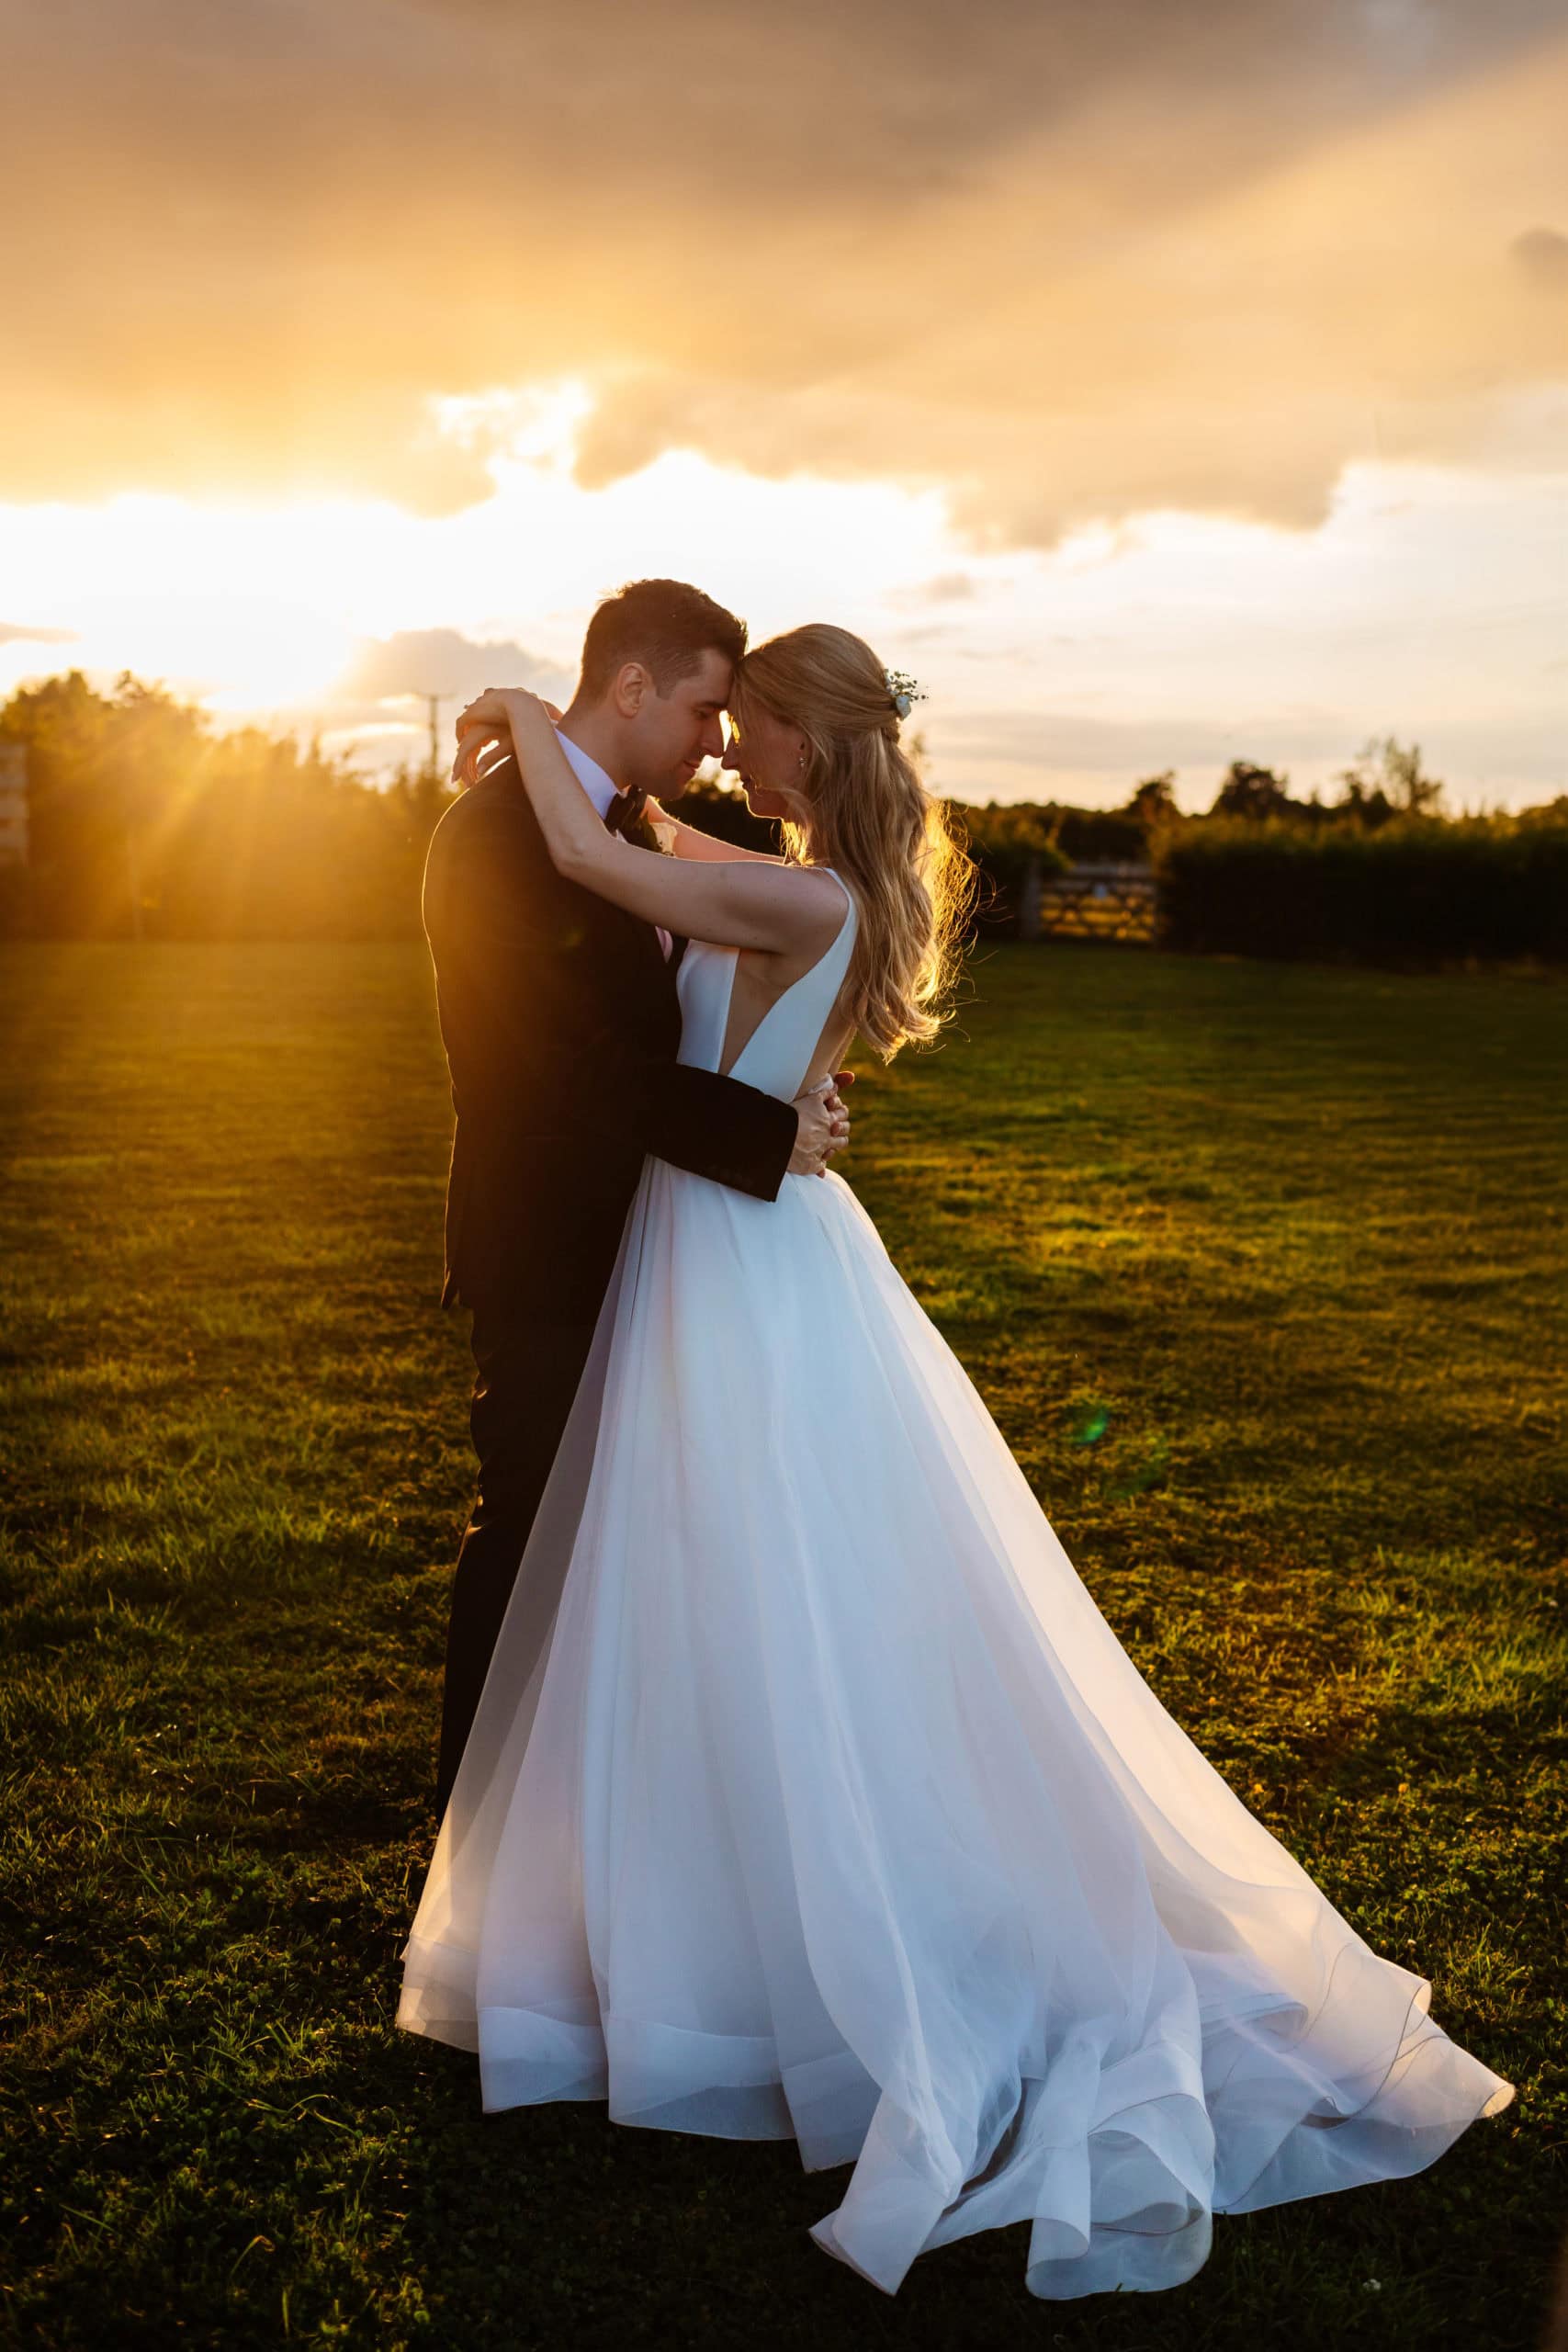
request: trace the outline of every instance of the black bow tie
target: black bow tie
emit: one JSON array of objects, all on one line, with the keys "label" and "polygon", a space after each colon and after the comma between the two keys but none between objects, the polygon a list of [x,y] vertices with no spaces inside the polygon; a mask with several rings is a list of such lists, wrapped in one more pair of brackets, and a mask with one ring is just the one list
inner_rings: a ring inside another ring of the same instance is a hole
[{"label": "black bow tie", "polygon": [[649,795],[645,789],[637,786],[617,793],[604,817],[605,828],[613,834],[622,833],[638,821]]}]

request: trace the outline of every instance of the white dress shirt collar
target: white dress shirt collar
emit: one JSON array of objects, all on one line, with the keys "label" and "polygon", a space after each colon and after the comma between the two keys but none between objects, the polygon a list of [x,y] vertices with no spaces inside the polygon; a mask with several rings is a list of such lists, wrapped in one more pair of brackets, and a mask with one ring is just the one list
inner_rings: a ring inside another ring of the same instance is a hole
[{"label": "white dress shirt collar", "polygon": [[581,748],[558,729],[558,736],[569,762],[601,819],[605,818],[619,795],[619,788],[607,772]]},{"label": "white dress shirt collar", "polygon": [[[615,781],[602,766],[558,728],[558,738],[570,763],[601,818],[606,817],[619,792]],[[661,953],[668,962],[672,953],[672,936],[664,925],[654,925]]]}]

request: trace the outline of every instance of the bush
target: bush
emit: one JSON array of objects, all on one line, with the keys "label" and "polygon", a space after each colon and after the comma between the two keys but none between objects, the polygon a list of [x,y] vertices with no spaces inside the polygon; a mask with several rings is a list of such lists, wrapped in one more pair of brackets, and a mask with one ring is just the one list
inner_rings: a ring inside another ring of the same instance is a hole
[{"label": "bush", "polygon": [[1066,807],[1055,811],[1051,837],[1066,862],[1145,863],[1149,852],[1149,829],[1139,816],[1125,809],[1099,809]]},{"label": "bush", "polygon": [[0,865],[0,940],[30,936],[35,929],[32,886],[29,868],[20,863]]},{"label": "bush", "polygon": [[977,928],[984,933],[1011,933],[1017,929],[1020,900],[1032,874],[1039,881],[1067,869],[1070,861],[1055,842],[1055,812],[1038,804],[992,804],[980,808],[949,803],[949,815],[980,872],[980,885],[976,914]]},{"label": "bush", "polygon": [[773,855],[781,854],[783,839],[781,828],[773,820],[752,815],[742,789],[704,778],[693,783],[671,808],[671,814],[694,829],[734,845]]},{"label": "bush", "polygon": [[419,937],[421,872],[429,835],[450,794],[437,779],[404,775],[378,788],[318,751],[254,728],[217,734],[200,709],[124,673],[107,695],[76,671],[17,691],[0,709],[0,735],[26,745],[29,783],[30,864],[25,883],[0,885],[0,932],[69,938],[374,940]]},{"label": "bush", "polygon": [[1410,816],[1369,831],[1349,824],[1307,829],[1290,822],[1209,819],[1173,830],[1156,844],[1161,944],[1179,950],[1292,959],[1412,965],[1523,956],[1568,961],[1568,821],[1510,817],[1441,820]]}]

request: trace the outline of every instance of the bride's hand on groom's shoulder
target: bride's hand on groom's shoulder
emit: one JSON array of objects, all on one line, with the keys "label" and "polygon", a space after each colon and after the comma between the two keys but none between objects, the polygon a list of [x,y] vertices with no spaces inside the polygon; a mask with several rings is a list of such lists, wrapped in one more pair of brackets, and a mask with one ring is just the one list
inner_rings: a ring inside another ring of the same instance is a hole
[{"label": "bride's hand on groom's shoulder", "polygon": [[530,707],[553,727],[563,717],[558,707],[525,689],[489,688],[460,710],[456,722],[458,748],[451,768],[451,779],[463,789],[474,786],[511,754],[514,743],[513,717],[526,729]]},{"label": "bride's hand on groom's shoulder", "polygon": [[487,735],[482,729],[473,729],[460,743],[450,770],[450,781],[463,790],[482,782],[511,757],[510,741]]},{"label": "bride's hand on groom's shoulder", "polygon": [[460,710],[455,722],[457,748],[451,768],[451,780],[464,789],[476,784],[510,752],[510,733],[506,709],[497,692],[488,689]]}]

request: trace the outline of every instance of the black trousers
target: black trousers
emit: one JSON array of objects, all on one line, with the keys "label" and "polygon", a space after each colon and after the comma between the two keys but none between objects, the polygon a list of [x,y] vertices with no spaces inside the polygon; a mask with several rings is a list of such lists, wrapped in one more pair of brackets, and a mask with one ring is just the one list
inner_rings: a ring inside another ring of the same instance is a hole
[{"label": "black trousers", "polygon": [[459,1550],[453,1586],[445,1670],[436,1795],[437,1817],[446,1810],[517,1571],[591,1345],[593,1321],[552,1322],[479,1306],[474,1311],[471,1346],[477,1366],[469,1423],[479,1465],[478,1495]]}]

